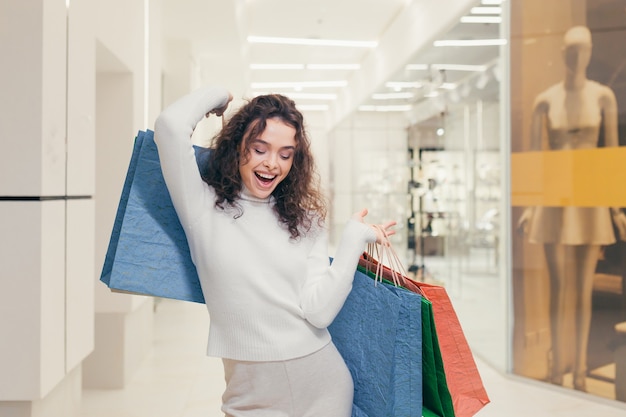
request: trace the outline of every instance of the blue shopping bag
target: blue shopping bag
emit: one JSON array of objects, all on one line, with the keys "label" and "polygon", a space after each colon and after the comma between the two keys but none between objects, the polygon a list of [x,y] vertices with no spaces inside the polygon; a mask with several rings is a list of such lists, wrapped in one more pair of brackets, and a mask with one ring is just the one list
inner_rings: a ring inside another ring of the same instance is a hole
[{"label": "blue shopping bag", "polygon": [[355,388],[352,417],[422,416],[422,385],[421,350],[422,344],[421,313],[421,297],[404,289],[381,283],[375,284],[373,280],[364,273],[357,270],[354,277],[353,287],[342,309],[329,328],[334,342],[344,359],[353,377]]},{"label": "blue shopping bag", "polygon": [[[115,291],[154,296],[203,303],[204,299],[195,267],[192,261],[185,234],[174,208],[162,174],[157,148],[153,138],[153,131],[139,131],[135,141],[133,151],[119,203],[100,279],[110,288]],[[206,166],[206,159],[211,150],[194,146],[199,169]]]}]

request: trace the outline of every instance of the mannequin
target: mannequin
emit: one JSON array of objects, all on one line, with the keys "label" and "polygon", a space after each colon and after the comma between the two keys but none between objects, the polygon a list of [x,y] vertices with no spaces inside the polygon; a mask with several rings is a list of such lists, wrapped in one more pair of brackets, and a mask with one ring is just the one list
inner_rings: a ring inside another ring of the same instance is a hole
[{"label": "mannequin", "polygon": [[[530,242],[543,245],[550,283],[550,320],[552,347],[549,380],[555,384],[562,385],[565,368],[564,360],[566,352],[574,348],[573,383],[575,389],[586,392],[587,354],[588,339],[591,321],[593,280],[601,246],[615,243],[614,223],[622,240],[626,237],[626,217],[618,208],[598,207],[538,207],[525,209],[519,222],[519,227],[527,233]],[[617,104],[614,94],[610,88],[587,78],[586,70],[590,60],[592,47],[590,30],[583,26],[576,26],[566,31],[562,52],[565,65],[565,76],[563,80],[543,91],[536,97],[533,109],[531,131],[531,150],[541,150],[544,122],[547,133],[547,141],[549,150],[566,150],[592,148],[597,148],[600,130],[604,133],[605,146],[618,146]],[[566,300],[575,300],[569,314],[574,314],[575,340],[565,340],[564,321],[568,318]]]}]

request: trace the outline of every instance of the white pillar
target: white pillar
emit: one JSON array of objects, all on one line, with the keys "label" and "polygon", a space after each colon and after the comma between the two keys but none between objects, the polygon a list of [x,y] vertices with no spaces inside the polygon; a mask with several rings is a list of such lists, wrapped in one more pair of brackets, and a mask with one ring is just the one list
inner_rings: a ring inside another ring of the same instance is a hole
[{"label": "white pillar", "polygon": [[93,350],[93,273],[94,221],[93,217],[94,155],[94,39],[90,16],[90,0],[72,0],[70,9],[64,0],[28,1],[6,0],[0,3],[0,14],[3,18],[0,34],[0,54],[5,65],[0,66],[0,112],[4,115],[0,124],[0,230],[0,335],[0,416],[35,416],[52,415],[48,404],[54,404],[54,410],[70,417],[78,412],[81,361]]}]

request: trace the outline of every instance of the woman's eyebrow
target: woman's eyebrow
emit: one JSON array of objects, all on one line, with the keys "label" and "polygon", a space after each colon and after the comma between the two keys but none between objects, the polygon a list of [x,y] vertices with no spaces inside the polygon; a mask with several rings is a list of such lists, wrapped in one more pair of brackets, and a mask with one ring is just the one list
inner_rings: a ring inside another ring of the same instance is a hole
[{"label": "woman's eyebrow", "polygon": [[[264,140],[259,138],[251,140],[251,143],[259,143],[268,147],[272,147],[272,145]],[[284,146],[278,149],[283,150],[294,150],[295,148],[295,146],[289,145],[288,146]]]}]

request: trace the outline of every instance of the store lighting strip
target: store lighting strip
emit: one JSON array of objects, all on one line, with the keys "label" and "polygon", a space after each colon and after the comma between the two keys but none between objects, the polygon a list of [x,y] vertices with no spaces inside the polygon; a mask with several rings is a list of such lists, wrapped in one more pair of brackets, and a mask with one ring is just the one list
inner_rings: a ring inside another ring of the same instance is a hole
[{"label": "store lighting strip", "polygon": [[506,39],[484,39],[464,40],[460,39],[458,40],[440,40],[434,41],[433,45],[436,47],[455,46],[499,46],[508,44]]},{"label": "store lighting strip", "polygon": [[413,107],[410,105],[386,105],[381,106],[371,105],[362,105],[358,107],[358,111],[369,112],[403,112],[410,111]]},{"label": "store lighting strip", "polygon": [[247,38],[248,42],[253,43],[279,44],[288,45],[322,46],[348,47],[363,48],[375,48],[379,43],[375,41],[363,41],[341,40],[318,39],[302,38],[262,37],[264,36],[248,36]]},{"label": "store lighting strip", "polygon": [[360,64],[306,64],[306,68],[310,70],[358,70],[361,68]]},{"label": "store lighting strip", "polygon": [[419,82],[395,82],[392,81],[384,83],[386,87],[391,88],[398,91],[403,89],[406,88],[413,88],[418,89],[423,87],[423,83]]},{"label": "store lighting strip", "polygon": [[499,15],[503,12],[501,7],[484,7],[478,6],[480,7],[474,7],[470,9],[470,13],[472,14],[479,15],[483,14],[486,15]]},{"label": "store lighting strip", "polygon": [[457,84],[448,82],[443,82],[439,87],[440,89],[449,90],[453,90],[457,88]]},{"label": "store lighting strip", "polygon": [[305,88],[330,88],[343,87],[347,86],[347,81],[312,81],[310,82],[305,81],[301,82],[255,82],[251,83],[251,89],[262,89],[285,88],[292,88],[297,90]]},{"label": "store lighting strip", "polygon": [[396,92],[394,93],[376,93],[372,94],[371,98],[375,100],[382,100],[403,99],[410,99],[414,98],[414,94],[409,92]]},{"label": "store lighting strip", "polygon": [[255,70],[305,70],[305,64],[250,64],[250,69]]},{"label": "store lighting strip", "polygon": [[[280,93],[292,99],[297,100],[303,99],[306,100],[337,100],[337,94],[329,93],[311,93],[289,92],[283,92],[285,93]],[[254,95],[255,96],[270,94],[269,92],[255,92]]]},{"label": "store lighting strip", "polygon": [[481,3],[482,5],[489,6],[498,6],[502,4],[502,0],[482,0]]},{"label": "store lighting strip", "polygon": [[410,64],[405,67],[406,70],[427,70],[429,67],[436,70],[455,71],[480,72],[484,71],[488,68],[484,65],[478,65],[456,64],[431,64],[430,66],[426,64]]},{"label": "store lighting strip", "polygon": [[465,23],[490,23],[499,24],[502,22],[502,18],[499,16],[465,16],[461,17],[460,22]]},{"label": "store lighting strip", "polygon": [[301,111],[326,111],[330,108],[329,107],[328,105],[320,104],[307,104],[303,105],[297,104],[296,107]]},{"label": "store lighting strip", "polygon": [[290,64],[250,64],[250,69],[255,70],[325,70],[359,70],[361,65],[357,64]]}]

